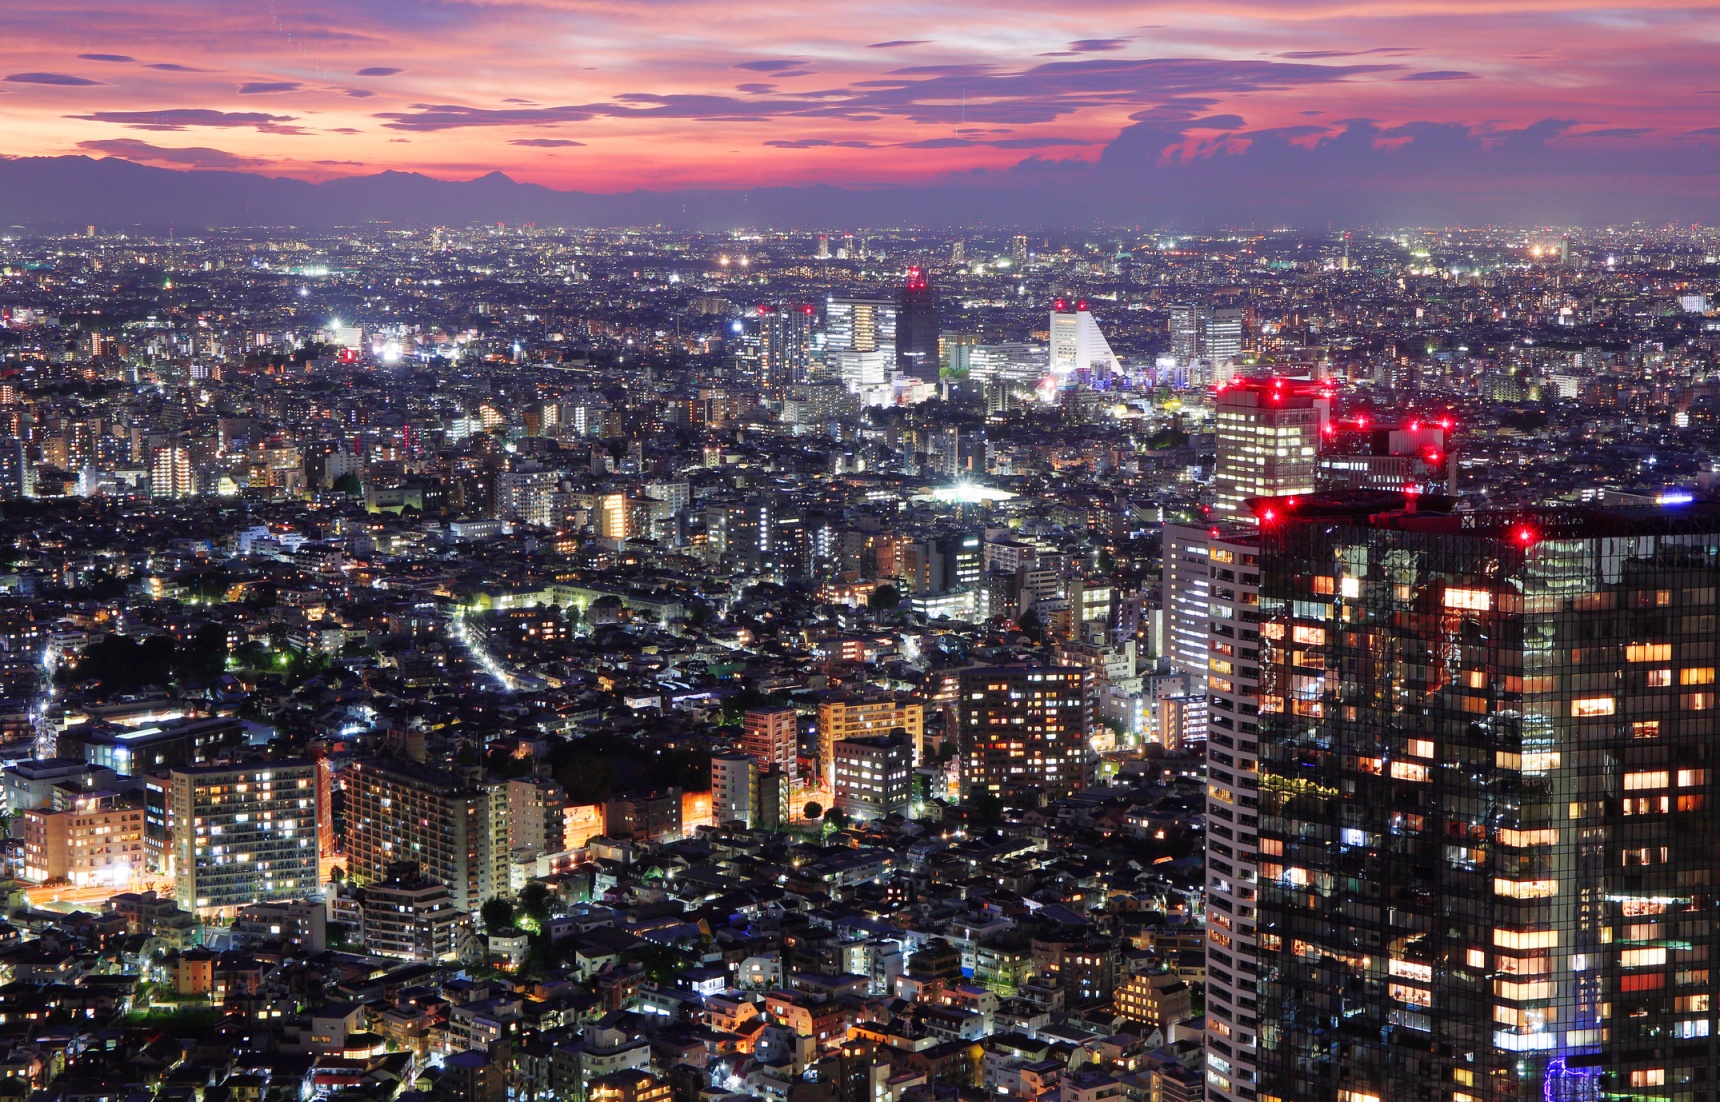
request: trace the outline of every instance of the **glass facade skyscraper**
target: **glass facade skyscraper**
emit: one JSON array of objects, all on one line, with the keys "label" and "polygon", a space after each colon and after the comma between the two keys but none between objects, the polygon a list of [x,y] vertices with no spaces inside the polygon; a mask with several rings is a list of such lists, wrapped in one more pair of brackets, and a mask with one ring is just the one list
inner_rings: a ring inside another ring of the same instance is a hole
[{"label": "glass facade skyscraper", "polygon": [[1712,953],[1720,829],[1710,795],[1720,641],[1720,509],[1703,508],[1438,514],[1397,493],[1305,498],[1262,526],[1258,1097],[1282,1102],[1471,1102],[1648,1098],[1709,1102],[1718,1088]]},{"label": "glass facade skyscraper", "polygon": [[896,323],[895,340],[896,368],[904,374],[935,381],[938,377],[940,323],[936,292],[926,271],[919,267],[910,267],[900,291],[899,304],[900,308]]}]

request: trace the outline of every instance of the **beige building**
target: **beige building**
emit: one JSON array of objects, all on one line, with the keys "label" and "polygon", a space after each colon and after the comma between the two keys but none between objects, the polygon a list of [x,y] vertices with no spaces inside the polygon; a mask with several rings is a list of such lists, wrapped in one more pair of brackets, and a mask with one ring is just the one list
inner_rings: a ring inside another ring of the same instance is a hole
[{"label": "beige building", "polygon": [[834,785],[835,743],[844,740],[887,735],[900,728],[913,752],[913,762],[917,765],[923,761],[924,711],[922,704],[886,697],[870,699],[849,699],[826,701],[819,706],[818,727],[821,778],[826,785]]},{"label": "beige building", "polygon": [[69,809],[32,808],[22,812],[22,834],[24,845],[23,879],[37,883],[65,880],[76,886],[122,886],[143,871],[145,862],[144,815],[142,808],[112,793],[102,792],[77,795]]}]

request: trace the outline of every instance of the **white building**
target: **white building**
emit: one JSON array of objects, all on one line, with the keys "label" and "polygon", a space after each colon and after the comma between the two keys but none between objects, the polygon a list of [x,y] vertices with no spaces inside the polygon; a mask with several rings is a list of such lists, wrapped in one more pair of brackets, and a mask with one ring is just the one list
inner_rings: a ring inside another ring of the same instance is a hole
[{"label": "white building", "polygon": [[712,816],[716,823],[739,821],[751,826],[757,801],[759,764],[757,759],[745,753],[714,754],[712,761]]},{"label": "white building", "polygon": [[1087,300],[1077,300],[1071,305],[1068,300],[1057,299],[1050,313],[1048,357],[1049,371],[1061,381],[1077,376],[1084,381],[1104,381],[1121,372],[1121,366],[1089,309]]}]

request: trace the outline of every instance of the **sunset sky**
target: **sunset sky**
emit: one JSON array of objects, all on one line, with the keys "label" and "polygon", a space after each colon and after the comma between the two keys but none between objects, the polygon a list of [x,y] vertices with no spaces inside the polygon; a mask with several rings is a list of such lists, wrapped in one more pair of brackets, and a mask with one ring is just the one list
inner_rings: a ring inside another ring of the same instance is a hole
[{"label": "sunset sky", "polygon": [[9,0],[0,7],[0,119],[6,155],[106,154],[168,167],[226,167],[313,179],[399,168],[457,180],[498,169],[519,180],[592,191],[799,184],[937,183],[1011,172],[1070,171],[1061,161],[1245,159],[1251,144],[1282,150],[1360,141],[1378,151],[1437,135],[1471,153],[1524,141],[1590,166],[1614,166],[1619,184],[1712,165],[1720,133],[1720,20],[1714,7],[1573,0],[1367,2],[1360,0],[1024,3],[1019,0],[876,0],[860,3],[704,0],[476,2],[417,0]]}]

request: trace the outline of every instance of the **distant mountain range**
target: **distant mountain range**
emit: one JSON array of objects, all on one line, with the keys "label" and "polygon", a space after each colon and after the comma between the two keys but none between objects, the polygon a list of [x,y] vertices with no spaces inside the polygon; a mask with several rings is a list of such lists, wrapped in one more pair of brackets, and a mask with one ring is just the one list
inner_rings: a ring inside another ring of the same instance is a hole
[{"label": "distant mountain range", "polygon": [[[975,189],[929,188],[850,189],[821,186],[603,194],[553,189],[515,181],[499,171],[467,181],[442,181],[417,173],[389,171],[316,183],[235,171],[179,170],[147,166],[113,157],[0,158],[0,228],[19,226],[32,231],[61,230],[93,223],[107,232],[126,228],[191,230],[224,226],[330,226],[387,223],[406,225],[461,225],[497,222],[551,226],[638,226],[658,224],[687,229],[719,230],[746,226],[797,227],[974,223],[984,218],[984,202],[975,204]],[[1022,205],[1020,192],[998,193],[997,216]]]},{"label": "distant mountain range", "polygon": [[0,230],[16,225],[37,233],[95,225],[104,231],[296,226],[535,224],[545,227],[655,226],[712,232],[737,228],[1018,227],[1053,231],[1106,225],[1169,228],[1280,226],[1324,230],[1368,226],[1610,224],[1633,221],[1720,221],[1720,142],[1681,146],[1635,162],[1576,140],[1550,142],[1570,124],[1552,121],[1535,136],[1489,144],[1474,136],[1430,133],[1398,145],[1382,142],[1376,127],[1362,119],[1311,148],[1269,136],[1256,136],[1245,153],[1168,161],[1160,153],[1178,134],[1127,127],[1096,161],[1028,159],[1007,170],[977,170],[913,185],[864,187],[800,186],[603,193],[555,190],[494,172],[465,182],[394,170],[315,183],[246,171],[158,168],[114,157],[0,158]]}]

